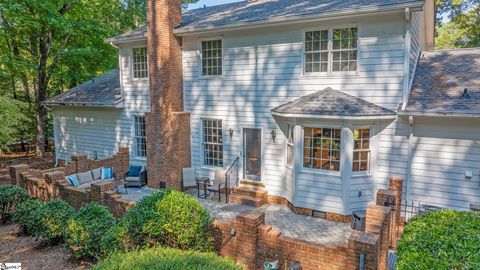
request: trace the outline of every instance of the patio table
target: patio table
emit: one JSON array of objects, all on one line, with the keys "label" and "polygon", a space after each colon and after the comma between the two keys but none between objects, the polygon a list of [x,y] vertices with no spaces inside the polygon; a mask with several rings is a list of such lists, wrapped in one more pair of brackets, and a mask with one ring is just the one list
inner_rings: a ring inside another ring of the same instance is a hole
[{"label": "patio table", "polygon": [[[209,196],[207,188],[210,182],[210,178],[208,177],[198,177],[200,178],[196,178],[197,188],[197,194],[198,198],[202,198],[206,199]],[[201,196],[200,191],[200,186],[204,187],[203,188],[204,193]]]}]

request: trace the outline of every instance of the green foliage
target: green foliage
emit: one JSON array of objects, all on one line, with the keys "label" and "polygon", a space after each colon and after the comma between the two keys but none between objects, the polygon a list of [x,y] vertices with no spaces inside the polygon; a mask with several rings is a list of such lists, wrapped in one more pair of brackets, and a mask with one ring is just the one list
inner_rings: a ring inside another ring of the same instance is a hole
[{"label": "green foliage", "polygon": [[427,269],[480,269],[480,258],[479,254],[480,246],[480,214],[472,212],[465,212],[450,210],[428,212],[415,217],[409,221],[399,242],[397,253],[398,254],[397,269],[401,270],[414,269],[418,270]]},{"label": "green foliage", "polygon": [[34,199],[28,199],[18,205],[15,209],[13,213],[12,220],[17,223],[18,223],[22,232],[27,235],[31,235],[35,229],[36,225],[37,225],[34,218],[34,214],[40,206],[44,205],[40,200]]},{"label": "green foliage", "polygon": [[458,48],[471,47],[476,47],[480,46],[480,0],[436,0],[437,11],[436,22],[437,29],[436,34],[436,48],[439,49]]},{"label": "green foliage", "polygon": [[62,200],[55,200],[47,203],[43,205],[36,209],[32,216],[32,222],[34,225],[34,229],[32,229],[32,235],[36,236],[41,237],[51,243],[57,243],[63,241],[69,219],[74,215],[75,211],[69,204]]},{"label": "green foliage", "polygon": [[221,257],[213,253],[202,253],[195,251],[186,251],[169,248],[163,248],[157,247],[157,248],[133,251],[125,253],[115,253],[106,260],[98,264],[94,269],[99,270],[121,270],[125,269],[140,270],[181,270],[185,269],[194,270],[238,270],[245,269],[243,266],[235,264],[231,259]]},{"label": "green foliage", "polygon": [[0,129],[0,151],[9,152],[8,146],[7,148],[8,143],[20,141],[22,139],[28,140],[33,138],[31,136],[25,135],[29,133],[25,131],[25,127],[33,127],[32,125],[31,114],[29,113],[28,106],[26,103],[4,96],[0,96],[0,123],[2,123],[2,127]]},{"label": "green foliage", "polygon": [[159,245],[184,249],[192,249],[200,251],[211,251],[213,248],[213,240],[211,234],[212,221],[209,216],[205,208],[196,200],[190,196],[184,193],[172,190],[163,190],[154,193],[150,196],[144,198],[140,201],[131,209],[126,214],[116,227],[112,228],[104,235],[101,245],[102,255],[106,255],[115,251],[122,251]]},{"label": "green foliage", "polygon": [[100,252],[100,242],[103,235],[111,228],[115,225],[115,219],[106,207],[95,203],[84,206],[69,220],[66,231],[65,239],[67,245],[77,259],[96,259]]},{"label": "green foliage", "polygon": [[4,224],[11,219],[12,214],[15,209],[17,205],[29,198],[28,193],[22,188],[18,186],[14,185],[0,185],[0,218]]}]

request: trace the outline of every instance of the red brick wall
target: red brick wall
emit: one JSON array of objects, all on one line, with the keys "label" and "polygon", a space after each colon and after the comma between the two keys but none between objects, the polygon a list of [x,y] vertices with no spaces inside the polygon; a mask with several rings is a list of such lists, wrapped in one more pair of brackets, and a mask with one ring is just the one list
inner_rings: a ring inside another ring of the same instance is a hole
[{"label": "red brick wall", "polygon": [[160,182],[166,182],[167,186],[181,191],[182,167],[190,167],[190,127],[189,114],[183,111],[183,82],[181,38],[174,35],[173,30],[181,21],[182,11],[181,6],[182,0],[147,0],[147,48],[149,57],[150,99],[150,112],[146,116],[146,131],[149,186],[158,188]]}]

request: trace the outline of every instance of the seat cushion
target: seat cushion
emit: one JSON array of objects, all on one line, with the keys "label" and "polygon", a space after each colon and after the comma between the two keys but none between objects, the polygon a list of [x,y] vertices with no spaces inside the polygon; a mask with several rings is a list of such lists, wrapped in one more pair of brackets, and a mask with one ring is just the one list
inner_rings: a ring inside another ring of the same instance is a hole
[{"label": "seat cushion", "polygon": [[78,173],[77,172],[77,177],[79,185],[83,185],[83,184],[92,182],[93,181],[93,177],[91,171],[86,171],[88,172]]},{"label": "seat cushion", "polygon": [[101,168],[101,179],[104,179],[102,180],[113,178],[113,169],[111,168]]},{"label": "seat cushion", "polygon": [[78,188],[83,189],[88,189],[90,188],[92,184],[104,181],[105,180],[98,180],[94,181],[87,183],[82,184],[78,186]]},{"label": "seat cushion", "polygon": [[125,181],[140,181],[139,177],[138,176],[136,177],[127,176],[125,179]]},{"label": "seat cushion", "polygon": [[70,175],[66,177],[65,178],[65,179],[70,185],[74,187],[78,187],[79,185],[79,184],[76,174],[72,174],[74,175]]},{"label": "seat cushion", "polygon": [[132,177],[137,177],[139,176],[142,169],[142,166],[138,165],[130,165],[129,172],[127,176]]},{"label": "seat cushion", "polygon": [[101,178],[101,169],[103,168],[98,168],[91,170],[93,178],[93,180],[100,180]]}]

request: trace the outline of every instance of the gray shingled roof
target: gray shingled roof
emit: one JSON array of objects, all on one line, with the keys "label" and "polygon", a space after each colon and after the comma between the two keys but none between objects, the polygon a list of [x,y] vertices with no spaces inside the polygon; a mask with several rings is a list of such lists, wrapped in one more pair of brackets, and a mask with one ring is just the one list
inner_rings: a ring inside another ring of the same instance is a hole
[{"label": "gray shingled roof", "polygon": [[274,115],[290,115],[298,117],[337,118],[353,118],[357,119],[368,118],[395,118],[397,114],[393,111],[361,99],[333,89],[329,87],[322,90],[306,96],[301,97],[271,110]]},{"label": "gray shingled roof", "polygon": [[71,89],[67,92],[63,93],[44,102],[45,105],[77,105],[100,106],[105,106],[118,107],[119,102],[122,100],[121,96],[119,74],[118,68],[107,72],[98,77],[83,83]]},{"label": "gray shingled roof", "polygon": [[[183,13],[183,19],[181,24],[177,27],[176,32],[195,30],[213,29],[217,27],[222,27],[231,25],[261,22],[270,20],[283,21],[304,16],[314,16],[332,12],[352,10],[353,11],[368,8],[386,8],[396,5],[420,5],[425,1],[421,0],[307,0],[303,1],[295,0],[258,0],[256,1],[243,1],[232,3],[189,10]],[[135,30],[110,39],[107,41],[116,42],[124,40],[146,37],[146,28],[140,28]]]},{"label": "gray shingled roof", "polygon": [[[437,51],[424,52],[418,64],[415,75],[408,103],[405,110],[406,113],[431,114],[439,114],[480,115],[480,48],[468,49]],[[463,94],[466,88],[468,94]]]}]

